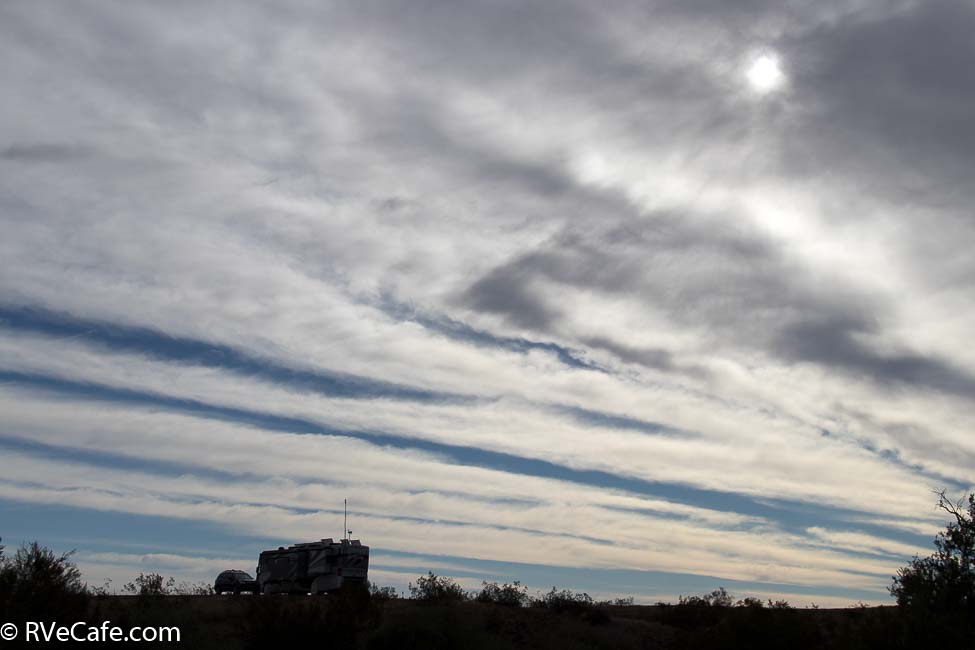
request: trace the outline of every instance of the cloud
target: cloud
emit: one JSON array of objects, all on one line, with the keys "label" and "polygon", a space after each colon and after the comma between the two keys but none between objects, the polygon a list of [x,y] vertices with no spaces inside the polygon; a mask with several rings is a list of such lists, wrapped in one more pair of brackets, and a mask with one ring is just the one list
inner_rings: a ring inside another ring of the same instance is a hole
[{"label": "cloud", "polygon": [[[909,199],[912,203],[946,205],[955,191],[970,180],[971,130],[967,128],[962,107],[972,101],[975,84],[963,63],[975,56],[971,41],[964,36],[975,21],[975,13],[969,5],[947,2],[912,3],[898,11],[867,13],[863,18],[840,22],[784,39],[784,44],[796,62],[798,97],[794,100],[805,108],[799,125],[802,142],[811,146],[811,152],[789,159],[807,164],[827,160],[840,164],[846,178],[855,178],[877,198]],[[920,50],[906,47],[907,38],[927,45]],[[806,166],[802,173],[817,173]]]},{"label": "cloud", "polygon": [[464,293],[464,301],[474,309],[503,315],[519,326],[538,331],[544,331],[557,319],[558,315],[555,309],[545,304],[544,292],[530,289],[531,275],[514,269],[510,270],[502,268],[493,271],[470,286]]},{"label": "cloud", "polygon": [[257,357],[232,347],[211,342],[170,336],[150,329],[82,319],[63,314],[59,315],[36,309],[4,309],[0,306],[0,325],[11,330],[54,335],[69,340],[77,337],[115,351],[134,351],[160,359],[177,363],[190,363],[204,367],[216,367],[264,379],[272,383],[291,385],[301,390],[335,396],[368,398],[381,397],[411,400],[465,400],[464,396],[423,390],[343,373],[333,373],[320,369],[312,370],[281,365],[270,359]]},{"label": "cloud", "polygon": [[[371,537],[385,539],[383,547],[403,552],[418,548],[422,538],[428,540],[422,547],[427,553],[442,554],[450,547],[460,551],[461,555],[513,562],[573,564],[572,555],[585,548],[592,557],[591,564],[601,567],[669,569],[697,573],[715,573],[736,579],[789,582],[810,579],[809,562],[838,584],[854,587],[871,584],[862,577],[864,572],[885,576],[892,569],[889,564],[846,558],[829,552],[807,553],[789,536],[764,530],[756,531],[766,542],[761,552],[763,567],[754,566],[758,556],[744,551],[741,542],[756,533],[741,531],[710,532],[696,524],[687,525],[672,519],[665,520],[665,529],[645,515],[638,520],[612,511],[600,511],[566,494],[552,502],[511,512],[516,520],[538,522],[572,519],[580,529],[615,530],[614,542],[514,525],[501,521],[469,521],[462,523],[445,518],[429,519],[391,517],[370,513],[390,495],[389,491],[358,490],[357,527]],[[251,536],[269,537],[277,530],[303,531],[306,538],[340,513],[314,508],[324,495],[336,493],[332,486],[310,485],[295,493],[285,483],[258,484],[262,489],[254,491],[254,484],[175,480],[147,474],[136,475],[60,462],[59,478],[43,488],[23,481],[32,471],[44,470],[44,464],[19,456],[19,470],[4,481],[0,493],[5,498],[27,499],[39,503],[62,503],[78,507],[140,513],[184,519],[220,522]],[[427,494],[423,498],[446,514],[452,510],[449,495]],[[269,495],[267,501],[242,500],[240,492]],[[667,550],[671,544],[682,544],[685,552],[677,559]],[[507,539],[507,551],[500,553],[490,551],[499,541]],[[470,510],[462,499],[452,507]],[[95,480],[105,487],[94,487]]]},{"label": "cloud", "polygon": [[[746,413],[732,408],[737,420],[728,424],[725,436],[716,435],[715,425],[728,419],[717,412],[698,424],[712,435],[694,436],[668,428],[592,412],[568,410],[571,419],[553,419],[513,402],[488,402],[475,411],[468,405],[398,409],[393,402],[357,404],[358,400],[318,401],[306,394],[291,394],[271,386],[214,375],[211,370],[138,363],[122,379],[116,374],[124,359],[116,357],[104,370],[108,384],[100,387],[52,378],[10,375],[7,380],[82,398],[132,403],[280,430],[312,434],[345,433],[400,446],[430,441],[438,450],[477,462],[526,464],[534,472],[551,472],[558,465],[601,472],[601,482],[623,477],[655,482],[678,482],[710,490],[743,491],[757,495],[858,505],[864,489],[873,494],[874,506],[902,513],[906,505],[904,495],[890,495],[887,485],[902,469],[888,460],[840,440],[824,449],[819,431],[798,438],[795,431],[766,418],[750,419]],[[811,484],[805,479],[828,472],[846,476],[853,466],[863,482],[857,497],[839,485]],[[72,355],[69,347],[57,358],[71,377],[79,366],[95,370],[87,355]],[[192,396],[205,393],[224,396],[220,403],[203,403]],[[754,471],[762,471],[767,481],[760,488],[751,482]],[[777,439],[776,429],[792,432],[787,446]],[[913,490],[922,505],[928,499],[923,490]],[[739,427],[749,420],[753,423],[742,437]],[[728,467],[728,457],[740,459],[738,467]],[[253,410],[255,400],[261,400],[262,410]],[[21,340],[15,349],[24,350],[26,341]],[[143,385],[143,392],[133,390],[133,385]],[[113,388],[121,380],[126,388]],[[10,408],[11,418],[20,409]]]},{"label": "cloud", "polygon": [[87,152],[80,148],[56,144],[15,144],[0,150],[0,159],[9,161],[25,163],[64,162],[73,162],[87,156]]},{"label": "cloud", "polygon": [[975,377],[947,361],[910,352],[877,350],[861,340],[870,334],[870,326],[864,323],[837,322],[826,319],[794,324],[781,333],[777,346],[784,356],[799,361],[810,361],[832,368],[845,370],[881,383],[970,396],[975,390]]}]

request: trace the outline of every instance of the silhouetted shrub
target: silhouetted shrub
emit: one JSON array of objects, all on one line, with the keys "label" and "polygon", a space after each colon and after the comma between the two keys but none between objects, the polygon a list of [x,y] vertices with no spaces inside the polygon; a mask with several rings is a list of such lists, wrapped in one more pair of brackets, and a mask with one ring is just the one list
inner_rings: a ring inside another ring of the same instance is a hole
[{"label": "silhouetted shrub", "polygon": [[160,574],[156,573],[140,573],[133,581],[124,585],[122,589],[123,592],[144,597],[150,597],[172,595],[176,593],[175,579],[172,577],[166,578]]},{"label": "silhouetted shrub", "polygon": [[584,592],[576,593],[567,589],[559,590],[554,586],[549,592],[531,600],[530,605],[536,608],[543,608],[561,614],[567,614],[580,617],[593,624],[603,624],[609,622],[609,616],[602,608],[598,607],[590,595]]},{"label": "silhouetted shrub", "polygon": [[504,606],[517,607],[521,607],[528,602],[527,589],[521,585],[519,581],[514,581],[512,584],[506,583],[499,585],[495,582],[485,582],[482,582],[482,588],[475,598],[476,601],[484,603],[492,603]]},{"label": "silhouetted shrub", "polygon": [[106,578],[101,586],[93,587],[89,585],[87,588],[90,595],[100,599],[104,599],[112,595],[111,579]]},{"label": "silhouetted shrub", "polygon": [[966,505],[964,499],[954,503],[941,491],[938,506],[953,517],[944,531],[938,534],[934,542],[936,552],[925,558],[915,557],[911,563],[898,571],[889,590],[896,599],[911,643],[938,643],[945,646],[969,642],[975,630],[975,494],[970,494]]},{"label": "silhouetted shrub", "polygon": [[698,596],[679,596],[677,605],[663,604],[661,611],[661,620],[668,625],[682,629],[700,629],[714,626],[720,621],[723,615],[722,610],[729,608],[734,604],[734,597],[722,587],[709,593]]},{"label": "silhouetted shrub", "polygon": [[382,603],[390,600],[399,598],[399,595],[394,587],[388,586],[380,586],[370,583],[369,583],[368,588],[371,598],[376,601]]},{"label": "silhouetted shrub", "polygon": [[806,613],[797,612],[785,600],[767,601],[747,596],[737,600],[722,587],[704,595],[680,597],[677,605],[662,605],[660,620],[666,624],[685,631],[681,637],[681,646],[698,650],[748,648],[755,650],[786,648],[793,650],[819,647],[820,636],[817,622]]},{"label": "silhouetted shrub", "polygon": [[[145,598],[168,596],[200,596],[211,595],[215,594],[213,584],[206,582],[192,582],[182,581],[177,584],[174,577],[165,577],[157,573],[140,573],[133,581],[125,584],[122,588],[123,593],[139,596]],[[108,588],[108,581],[104,587],[91,590],[94,595],[106,595]]]},{"label": "silhouetted shrub", "polygon": [[719,588],[707,594],[700,596],[679,596],[679,600],[678,605],[689,606],[716,607],[731,607],[734,603],[734,598],[722,587]]},{"label": "silhouetted shrub", "polygon": [[411,582],[408,586],[411,599],[430,602],[461,602],[469,599],[469,594],[457,583],[453,579],[428,572],[428,575],[419,577],[415,585]]},{"label": "silhouetted shrub", "polygon": [[19,622],[33,618],[42,612],[51,619],[69,620],[73,618],[82,618],[87,609],[88,597],[86,586],[81,579],[81,573],[70,559],[74,551],[58,555],[34,541],[21,546],[13,557],[5,556],[0,550],[0,620],[7,622]]},{"label": "silhouetted shrub", "polygon": [[212,589],[207,589],[203,586],[192,587],[187,583],[183,583],[178,587],[173,577],[165,577],[158,573],[141,573],[131,582],[125,584],[122,588],[123,593],[137,596],[136,604],[141,611],[140,616],[151,615],[160,615],[165,611],[167,616],[174,610],[179,609],[179,602],[176,596],[197,595],[206,595],[212,593]]},{"label": "silhouetted shrub", "polygon": [[592,608],[595,604],[592,598],[586,593],[576,593],[567,589],[559,590],[554,586],[550,591],[537,598],[532,599],[531,604],[534,607],[545,608],[559,613],[566,612],[577,613]]}]

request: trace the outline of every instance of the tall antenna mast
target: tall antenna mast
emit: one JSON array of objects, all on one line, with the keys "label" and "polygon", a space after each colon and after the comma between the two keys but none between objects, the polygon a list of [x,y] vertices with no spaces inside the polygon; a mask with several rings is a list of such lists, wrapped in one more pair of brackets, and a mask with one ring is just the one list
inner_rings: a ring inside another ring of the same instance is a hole
[{"label": "tall antenna mast", "polygon": [[344,523],[343,534],[341,539],[347,539],[347,497],[344,501]]}]

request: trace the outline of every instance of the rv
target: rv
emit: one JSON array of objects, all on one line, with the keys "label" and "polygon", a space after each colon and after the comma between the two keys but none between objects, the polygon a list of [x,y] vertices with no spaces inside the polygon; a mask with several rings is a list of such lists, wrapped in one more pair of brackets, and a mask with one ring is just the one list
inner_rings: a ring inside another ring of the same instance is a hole
[{"label": "rv", "polygon": [[282,593],[301,594],[322,594],[337,590],[346,585],[365,584],[368,570],[369,548],[357,540],[344,539],[338,542],[328,538],[316,542],[304,543],[261,552],[258,563],[256,580],[258,593],[267,594]]}]

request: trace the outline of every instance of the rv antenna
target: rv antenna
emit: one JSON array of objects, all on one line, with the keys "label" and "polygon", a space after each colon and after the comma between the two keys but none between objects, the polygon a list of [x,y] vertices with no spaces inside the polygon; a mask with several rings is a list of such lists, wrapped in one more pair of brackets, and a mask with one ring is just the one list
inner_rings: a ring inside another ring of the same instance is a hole
[{"label": "rv antenna", "polygon": [[347,497],[344,501],[344,522],[343,535],[343,539],[347,539]]}]

